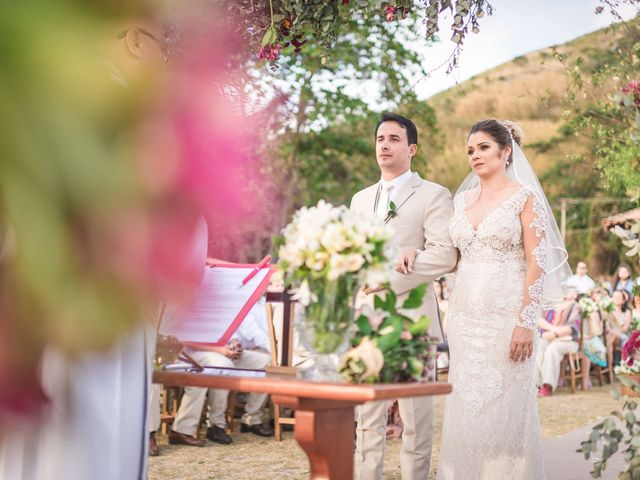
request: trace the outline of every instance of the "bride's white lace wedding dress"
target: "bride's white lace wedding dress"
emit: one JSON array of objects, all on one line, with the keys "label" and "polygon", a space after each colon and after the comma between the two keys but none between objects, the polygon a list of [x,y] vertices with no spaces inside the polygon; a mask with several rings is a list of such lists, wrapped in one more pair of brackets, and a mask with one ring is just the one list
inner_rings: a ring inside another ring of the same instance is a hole
[{"label": "bride's white lace wedding dress", "polygon": [[[447,316],[447,330],[450,352],[449,382],[453,384],[453,393],[447,397],[444,415],[442,444],[438,474],[440,480],[508,480],[544,479],[534,373],[534,356],[523,362],[513,363],[508,355],[512,331],[517,325],[535,329],[544,279],[545,253],[545,235],[548,218],[540,200],[524,185],[487,215],[475,229],[465,211],[465,193],[460,193],[454,200],[454,213],[450,225],[451,237],[461,256]],[[535,259],[527,268],[527,259]]]}]

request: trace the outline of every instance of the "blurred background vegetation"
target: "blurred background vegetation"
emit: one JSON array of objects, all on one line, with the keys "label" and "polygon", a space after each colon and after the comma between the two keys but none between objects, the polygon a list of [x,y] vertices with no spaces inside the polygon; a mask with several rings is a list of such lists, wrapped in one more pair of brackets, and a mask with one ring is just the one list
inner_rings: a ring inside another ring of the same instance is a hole
[{"label": "blurred background vegetation", "polygon": [[[638,206],[638,155],[632,154],[637,148],[635,110],[621,111],[617,96],[628,82],[638,78],[638,52],[640,23],[637,18],[629,22],[613,25],[563,44],[528,53],[476,76],[426,100],[416,99],[407,76],[398,73],[419,69],[419,61],[409,43],[395,33],[384,39],[386,31],[366,22],[352,27],[339,36],[327,64],[321,64],[323,49],[303,47],[302,56],[282,56],[272,74],[274,79],[296,78],[296,89],[285,89],[289,103],[283,117],[290,120],[278,134],[270,165],[280,176],[282,203],[283,225],[294,208],[315,203],[320,197],[334,203],[348,203],[354,192],[377,181],[379,173],[375,160],[373,130],[379,111],[386,108],[407,115],[417,122],[420,134],[419,151],[412,168],[425,178],[440,183],[454,191],[468,172],[465,150],[467,131],[479,119],[491,117],[519,122],[525,130],[525,151],[539,176],[560,221],[561,199],[570,199],[566,205],[566,240],[572,266],[580,259],[588,261],[593,275],[610,275],[625,256],[618,241],[602,229],[600,222],[604,217]],[[383,88],[370,90],[366,104],[361,99],[361,93],[342,88],[325,90],[327,82],[323,74],[330,74],[334,85],[349,79],[378,78]],[[619,133],[618,153],[604,150],[613,133],[603,124]],[[364,45],[361,50],[350,45]],[[382,44],[386,53],[378,51]],[[631,115],[630,123],[623,118]]]}]

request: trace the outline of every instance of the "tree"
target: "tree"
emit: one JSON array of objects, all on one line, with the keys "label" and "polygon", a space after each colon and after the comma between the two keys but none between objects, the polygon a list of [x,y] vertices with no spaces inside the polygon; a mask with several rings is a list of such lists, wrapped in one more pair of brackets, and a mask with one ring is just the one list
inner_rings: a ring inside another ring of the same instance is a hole
[{"label": "tree", "polygon": [[[635,21],[611,25],[612,34],[619,34],[613,48],[601,51],[588,57],[578,57],[573,60],[556,51],[556,58],[563,62],[571,79],[571,87],[566,96],[568,127],[575,132],[588,135],[591,140],[590,151],[596,169],[600,171],[605,182],[605,187],[610,194],[618,195],[622,194],[636,200],[640,197],[640,80],[638,76],[638,64],[640,60],[640,22]],[[629,0],[624,3],[637,4],[636,0]],[[602,1],[609,6],[613,2]]]},{"label": "tree", "polygon": [[588,138],[587,150],[584,154],[558,161],[557,165],[545,175],[545,180],[558,185],[560,191],[570,191],[576,197],[606,196],[611,197],[629,196],[629,203],[583,205],[575,208],[572,228],[584,229],[584,233],[571,241],[570,251],[577,252],[580,258],[588,258],[594,270],[604,272],[612,271],[616,264],[625,258],[617,243],[599,228],[601,218],[615,213],[615,208],[632,208],[640,196],[640,84],[637,80],[640,45],[640,21],[624,22],[617,11],[620,3],[637,4],[636,0],[617,2],[602,0],[602,5],[596,9],[596,13],[602,13],[606,6],[620,22],[609,26],[611,43],[606,47],[586,51],[573,58],[554,48],[554,57],[564,65],[571,84],[564,98],[566,124],[560,129],[560,137],[579,136]]},{"label": "tree", "polygon": [[[374,159],[373,130],[378,112],[383,109],[395,110],[406,114],[415,120],[421,132],[421,149],[414,161],[414,168],[424,173],[428,156],[438,148],[440,141],[433,110],[415,97],[412,85],[426,74],[421,65],[421,56],[413,46],[435,40],[440,18],[449,10],[452,14],[452,54],[448,62],[453,67],[469,29],[477,33],[479,19],[486,13],[491,13],[491,6],[483,0],[451,2],[447,0],[379,2],[369,1],[239,0],[225,3],[228,18],[246,49],[234,67],[246,72],[234,89],[245,109],[254,112],[275,104],[276,120],[271,119],[272,130],[269,143],[260,152],[266,160],[262,165],[262,171],[273,183],[257,185],[253,195],[271,203],[274,214],[268,223],[272,227],[262,229],[250,252],[244,250],[245,259],[259,258],[268,250],[270,237],[278,232],[294,209],[324,198],[335,203],[347,203],[351,194],[377,178],[378,174]],[[219,236],[211,246],[213,250],[226,253],[227,257],[239,260],[234,238],[249,238],[250,233],[239,228],[224,241]]]}]

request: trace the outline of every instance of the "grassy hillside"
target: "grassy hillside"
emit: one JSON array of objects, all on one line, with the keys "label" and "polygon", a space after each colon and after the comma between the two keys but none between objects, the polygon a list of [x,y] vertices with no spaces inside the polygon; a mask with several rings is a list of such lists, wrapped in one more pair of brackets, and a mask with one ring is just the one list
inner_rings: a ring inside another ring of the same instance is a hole
[{"label": "grassy hillside", "polygon": [[[559,160],[571,155],[586,154],[587,141],[563,130],[563,99],[569,82],[565,69],[554,57],[551,47],[529,53],[485,72],[431,98],[427,101],[436,111],[438,126],[443,136],[443,146],[439,154],[430,159],[428,173],[429,178],[454,189],[469,171],[466,162],[466,136],[471,125],[479,120],[491,117],[516,121],[523,126],[525,133],[525,151],[539,175],[543,175]],[[579,38],[556,48],[571,59],[581,56],[595,68],[613,53],[609,51],[619,34],[604,29]],[[551,187],[550,196],[563,194]]]},{"label": "grassy hillside", "polygon": [[[567,107],[565,97],[569,84],[567,69],[554,57],[553,46],[519,57],[485,72],[431,98],[426,102],[435,110],[437,125],[440,133],[433,143],[441,146],[437,153],[429,155],[426,177],[446,186],[454,191],[469,171],[466,153],[466,140],[469,129],[476,121],[492,117],[502,120],[507,119],[521,123],[525,133],[524,150],[537,173],[553,205],[557,197],[579,198],[612,195],[605,191],[590,150],[590,139],[569,129],[563,116]],[[593,274],[609,274],[623,257],[619,245],[599,227],[602,218],[628,206],[620,203],[594,203],[585,201],[570,206],[568,213],[567,245],[572,266],[579,259],[588,260]],[[578,58],[588,70],[593,72],[603,65],[620,61],[615,45],[623,38],[624,30],[602,29],[554,48],[566,57],[565,64],[574,66]],[[617,89],[614,78],[611,82],[611,90]]]}]

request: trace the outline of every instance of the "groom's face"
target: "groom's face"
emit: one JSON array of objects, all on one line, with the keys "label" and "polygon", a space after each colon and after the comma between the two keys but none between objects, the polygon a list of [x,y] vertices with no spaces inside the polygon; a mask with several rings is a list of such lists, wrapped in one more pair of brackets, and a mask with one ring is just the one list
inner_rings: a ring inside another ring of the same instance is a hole
[{"label": "groom's face", "polygon": [[376,156],[378,164],[383,174],[388,174],[392,178],[409,170],[411,166],[411,159],[415,155],[417,148],[416,144],[409,145],[406,129],[401,125],[394,121],[384,121],[378,128],[376,135]]}]

